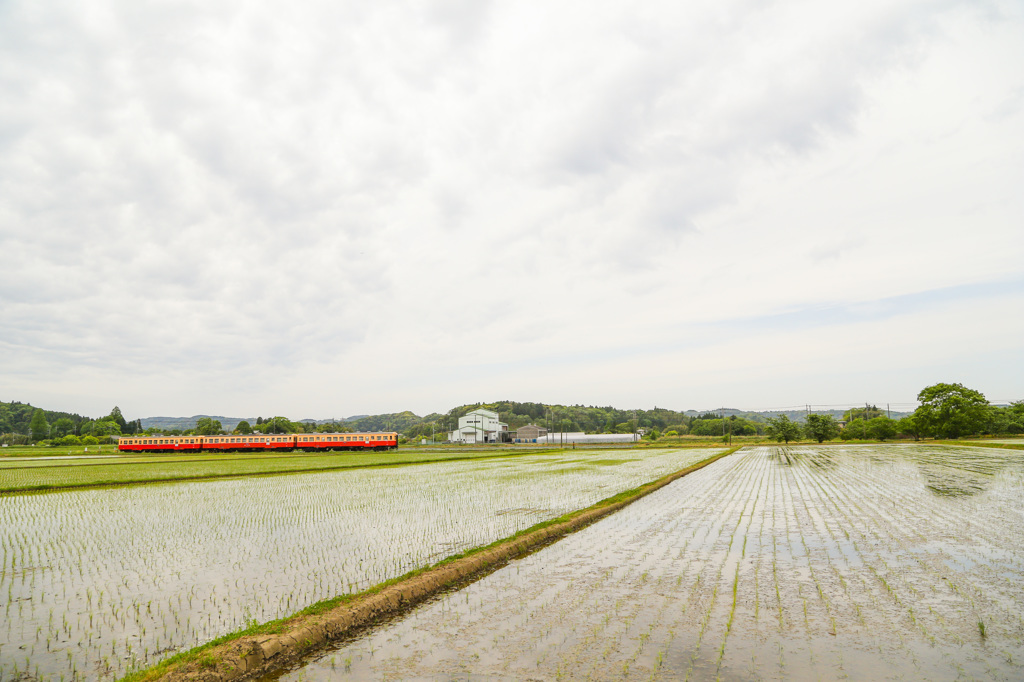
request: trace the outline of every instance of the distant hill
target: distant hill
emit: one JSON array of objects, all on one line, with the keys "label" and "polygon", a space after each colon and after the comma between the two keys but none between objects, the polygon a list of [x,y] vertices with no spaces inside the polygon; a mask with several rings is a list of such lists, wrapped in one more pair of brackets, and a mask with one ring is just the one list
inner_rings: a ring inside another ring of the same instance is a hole
[{"label": "distant hill", "polygon": [[[195,428],[199,419],[205,417],[221,422],[223,430],[228,431],[234,430],[240,421],[246,421],[252,426],[256,425],[258,417],[232,417],[200,414],[189,417],[173,417],[159,416],[142,418],[141,422],[144,429],[186,430]],[[296,421],[304,423],[313,422],[317,424],[332,423],[332,419],[301,419]],[[358,415],[337,420],[344,422],[357,421],[369,417],[369,415]]]},{"label": "distant hill", "polygon": [[200,418],[207,417],[221,422],[223,429],[231,432],[242,420],[249,421],[251,425],[256,422],[256,417],[240,417],[242,418],[208,415],[196,415],[189,417],[162,417],[164,416],[141,418],[143,429],[170,429],[185,430],[194,428]]},{"label": "distant hill", "polygon": [[[717,408],[703,411],[688,410],[683,413],[690,417],[696,417],[702,414],[710,413],[719,414],[723,413],[727,416],[735,416],[757,422],[766,423],[768,417],[776,417],[781,414],[786,415],[791,421],[804,422],[807,415],[807,410],[788,410],[746,411],[730,408]],[[812,414],[831,415],[838,420],[842,418],[849,408],[828,410],[816,409],[812,408]],[[912,414],[912,412],[902,412],[893,410],[890,415],[895,420]]]}]

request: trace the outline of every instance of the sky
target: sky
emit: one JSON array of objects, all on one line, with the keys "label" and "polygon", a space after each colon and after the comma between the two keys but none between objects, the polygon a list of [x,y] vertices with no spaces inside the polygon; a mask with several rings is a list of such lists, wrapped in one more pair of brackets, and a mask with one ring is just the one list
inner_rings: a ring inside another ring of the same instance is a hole
[{"label": "sky", "polygon": [[912,407],[920,389],[938,382],[963,383],[995,401],[1024,400],[1024,4],[999,0],[866,0],[855,3],[754,0],[698,0],[690,2],[434,0],[359,2],[0,0],[0,398],[96,417],[119,405],[126,417],[212,415],[326,418],[409,410],[421,415],[469,403],[505,400],[683,410],[886,403]]}]

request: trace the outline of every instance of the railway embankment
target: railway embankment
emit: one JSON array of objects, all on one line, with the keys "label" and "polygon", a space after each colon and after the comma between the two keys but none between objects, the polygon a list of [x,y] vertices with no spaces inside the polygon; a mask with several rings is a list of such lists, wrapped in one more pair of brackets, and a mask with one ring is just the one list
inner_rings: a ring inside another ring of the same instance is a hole
[{"label": "railway embankment", "polygon": [[449,558],[433,566],[415,571],[355,595],[348,595],[316,604],[291,617],[251,627],[170,658],[155,666],[126,676],[124,682],[163,680],[170,682],[223,682],[256,678],[283,667],[382,620],[399,615],[436,594],[483,577],[506,564],[610,515],[637,500],[740,449],[735,447],[631,490],[620,493],[586,508],[534,526],[505,539]]}]

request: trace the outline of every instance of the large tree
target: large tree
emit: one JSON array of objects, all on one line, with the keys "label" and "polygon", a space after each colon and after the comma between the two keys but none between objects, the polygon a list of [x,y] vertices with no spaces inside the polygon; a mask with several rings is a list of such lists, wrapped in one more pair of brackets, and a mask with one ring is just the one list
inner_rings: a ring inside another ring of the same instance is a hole
[{"label": "large tree", "polygon": [[878,416],[867,421],[867,428],[871,438],[882,441],[894,439],[898,431],[897,422],[885,416]]},{"label": "large tree", "polygon": [[220,433],[222,429],[222,425],[219,420],[215,420],[209,417],[200,417],[197,421],[195,432],[198,435],[215,435]]},{"label": "large tree", "polygon": [[925,388],[919,393],[918,400],[922,403],[915,413],[933,433],[944,438],[957,438],[961,436],[978,433],[983,429],[988,415],[989,403],[982,393],[959,384],[939,383]]},{"label": "large tree", "polygon": [[839,435],[840,427],[832,415],[809,414],[806,419],[804,430],[807,437],[821,443],[826,440],[831,440],[835,438]]},{"label": "large tree", "polygon": [[911,414],[899,419],[897,423],[897,429],[900,434],[909,436],[913,436],[915,440],[920,440],[927,432],[926,427],[921,418],[915,414]]},{"label": "large tree", "polygon": [[260,428],[261,432],[269,434],[282,433],[289,433],[302,432],[303,428],[298,424],[292,422],[286,418],[281,416],[277,416],[269,419],[264,420]]},{"label": "large tree", "polygon": [[766,434],[778,442],[784,441],[788,444],[792,440],[796,440],[800,435],[800,428],[799,424],[792,422],[786,414],[781,414],[776,418],[767,418]]},{"label": "large tree", "polygon": [[119,407],[115,406],[110,413],[107,418],[108,419],[118,424],[119,430],[123,431],[127,425],[127,423],[123,416],[121,411]]},{"label": "large tree", "polygon": [[73,434],[75,427],[74,421],[69,418],[58,418],[51,427],[51,434],[55,437],[62,437],[69,434]]},{"label": "large tree", "polygon": [[30,426],[31,436],[32,440],[37,441],[45,439],[49,433],[49,426],[46,419],[45,414],[42,409],[36,409],[31,419]]}]

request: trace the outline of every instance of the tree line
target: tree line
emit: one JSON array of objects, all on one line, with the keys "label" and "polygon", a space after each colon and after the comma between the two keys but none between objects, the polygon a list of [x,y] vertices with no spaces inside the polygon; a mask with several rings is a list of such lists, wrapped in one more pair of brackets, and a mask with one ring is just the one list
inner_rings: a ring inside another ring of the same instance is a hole
[{"label": "tree line", "polygon": [[[576,405],[556,405],[533,402],[502,401],[461,405],[446,412],[420,417],[408,411],[367,416],[340,422],[295,421],[279,416],[239,422],[230,433],[337,433],[371,431],[396,431],[409,439],[440,437],[457,428],[458,419],[476,408],[495,410],[512,431],[532,422],[555,432],[632,433],[642,428],[650,440],[666,436],[766,436],[785,442],[803,437],[821,442],[837,438],[852,439],[889,440],[900,436],[917,439],[928,437],[953,438],[982,434],[1024,434],[1024,400],[1005,406],[992,406],[982,393],[959,384],[940,383],[925,388],[917,395],[921,405],[912,414],[891,420],[884,411],[872,405],[847,410],[840,420],[826,414],[808,414],[802,423],[784,414],[773,417],[751,412],[727,415],[711,412],[692,414],[656,407],[650,410]],[[143,428],[141,419],[127,421],[116,405],[107,416],[94,420],[75,414],[42,410],[20,402],[0,403],[0,442],[15,444],[38,442],[54,445],[88,444],[123,435],[213,435],[229,433],[217,419],[202,416],[192,429]]]},{"label": "tree line", "polygon": [[141,420],[126,421],[119,407],[115,406],[108,415],[94,420],[74,413],[48,411],[18,402],[0,403],[0,443],[15,445],[37,442],[55,445],[88,445],[107,440],[112,436],[131,435],[143,432]]},{"label": "tree line", "polygon": [[918,395],[919,407],[911,414],[897,420],[891,419],[876,407],[855,408],[847,412],[842,424],[829,415],[810,414],[803,425],[789,419],[785,414],[767,420],[766,435],[780,442],[789,442],[803,437],[821,442],[838,438],[845,440],[857,439],[887,441],[901,436],[918,440],[927,437],[953,439],[984,434],[997,435],[1002,434],[1015,435],[1024,433],[1024,401],[1017,401],[1007,406],[992,406],[982,393],[958,383],[939,383],[922,389]]}]

